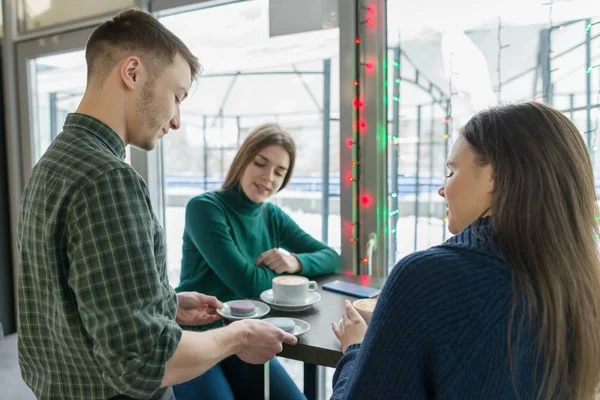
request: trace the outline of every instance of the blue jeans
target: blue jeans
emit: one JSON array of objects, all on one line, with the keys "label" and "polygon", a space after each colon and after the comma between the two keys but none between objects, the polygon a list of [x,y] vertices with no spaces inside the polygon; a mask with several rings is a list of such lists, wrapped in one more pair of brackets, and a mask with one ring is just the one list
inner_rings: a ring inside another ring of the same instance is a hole
[{"label": "blue jeans", "polygon": [[[249,392],[248,388],[251,384],[248,379],[248,365],[235,356],[231,356],[219,363],[202,375],[191,380],[173,387],[176,400],[241,400],[247,398]],[[270,399],[275,400],[307,400],[276,358],[269,362],[270,382]]]}]

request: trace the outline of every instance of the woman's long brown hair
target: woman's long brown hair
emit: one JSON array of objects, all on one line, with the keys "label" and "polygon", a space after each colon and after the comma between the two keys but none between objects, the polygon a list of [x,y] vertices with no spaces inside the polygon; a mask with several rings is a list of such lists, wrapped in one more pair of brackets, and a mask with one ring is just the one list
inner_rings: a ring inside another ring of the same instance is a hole
[{"label": "woman's long brown hair", "polygon": [[235,156],[225,178],[222,189],[228,189],[239,183],[247,167],[261,150],[272,145],[281,146],[288,153],[290,158],[289,166],[279,191],[286,187],[293,173],[296,155],[296,149],[294,141],[290,134],[285,131],[276,123],[266,123],[256,127],[245,139]]},{"label": "woman's long brown hair", "polygon": [[583,138],[572,122],[558,111],[540,103],[530,102],[502,106],[481,112],[468,122],[461,133],[478,156],[477,163],[491,164],[494,174],[494,191],[491,213],[495,239],[510,269],[513,283],[513,308],[509,331],[509,355],[512,354],[511,336],[517,303],[524,304],[526,319],[536,331],[540,372],[542,379],[537,399],[564,398],[582,400],[596,399],[600,378],[600,266],[598,250],[595,238],[598,233],[598,214],[592,164]]}]

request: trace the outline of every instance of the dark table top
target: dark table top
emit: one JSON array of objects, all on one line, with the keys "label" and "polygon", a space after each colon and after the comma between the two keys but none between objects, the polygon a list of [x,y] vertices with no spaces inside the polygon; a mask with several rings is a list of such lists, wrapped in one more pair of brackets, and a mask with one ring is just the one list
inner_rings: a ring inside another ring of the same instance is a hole
[{"label": "dark table top", "polygon": [[273,309],[266,317],[288,317],[302,319],[310,324],[310,330],[299,337],[299,341],[295,346],[285,345],[279,356],[304,362],[323,366],[334,367],[342,356],[340,343],[331,328],[331,322],[338,322],[345,311],[344,299],[355,301],[356,297],[341,294],[321,289],[324,283],[336,280],[341,280],[378,288],[383,286],[384,280],[379,278],[372,278],[365,276],[350,276],[340,274],[314,278],[309,278],[319,283],[319,292],[322,298],[319,302],[307,310],[299,312],[290,313]]}]

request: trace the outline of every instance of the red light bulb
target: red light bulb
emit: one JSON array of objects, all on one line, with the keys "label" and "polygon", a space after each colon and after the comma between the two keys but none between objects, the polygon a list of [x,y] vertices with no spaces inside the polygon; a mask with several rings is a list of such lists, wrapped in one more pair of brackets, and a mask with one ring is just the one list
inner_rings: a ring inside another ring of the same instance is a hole
[{"label": "red light bulb", "polygon": [[353,86],[358,86],[359,82],[357,81],[353,81]]},{"label": "red light bulb", "polygon": [[374,64],[371,62],[366,62],[365,66],[368,70],[372,70],[374,68]]},{"label": "red light bulb", "polygon": [[369,6],[368,8],[367,6],[367,12],[369,15],[373,15],[375,14],[375,10],[374,7]]},{"label": "red light bulb", "polygon": [[348,147],[352,147],[354,143],[352,139],[348,139],[347,143]]},{"label": "red light bulb", "polygon": [[355,41],[356,44],[360,44],[361,41],[360,38],[356,38]]}]

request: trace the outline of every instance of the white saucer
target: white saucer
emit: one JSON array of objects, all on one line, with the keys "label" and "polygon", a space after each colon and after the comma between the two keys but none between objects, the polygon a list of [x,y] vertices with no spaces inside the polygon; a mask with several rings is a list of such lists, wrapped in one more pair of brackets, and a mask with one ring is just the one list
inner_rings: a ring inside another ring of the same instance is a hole
[{"label": "white saucer", "polygon": [[286,303],[276,302],[273,297],[273,292],[271,288],[261,293],[260,298],[274,309],[282,311],[291,312],[298,312],[303,311],[309,308],[321,300],[321,296],[319,292],[315,291],[309,292],[309,296],[305,300],[303,303],[297,304],[292,304]]},{"label": "white saucer", "polygon": [[[295,325],[295,327],[291,334],[297,337],[309,331],[310,329],[310,324],[307,322],[303,320],[294,318],[288,318],[294,321]],[[267,318],[262,321],[269,322],[275,318]],[[279,318],[283,318],[281,317],[276,317]]]},{"label": "white saucer", "polygon": [[266,315],[270,312],[270,307],[266,304],[262,302],[253,300],[246,300],[253,303],[256,307],[255,313],[248,316],[236,316],[232,314],[228,302],[224,303],[223,309],[218,309],[216,312],[224,318],[231,321],[247,319],[256,319],[261,318]]}]

